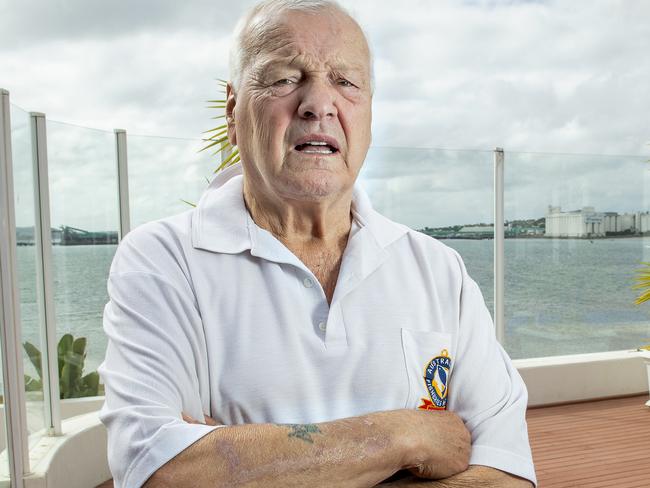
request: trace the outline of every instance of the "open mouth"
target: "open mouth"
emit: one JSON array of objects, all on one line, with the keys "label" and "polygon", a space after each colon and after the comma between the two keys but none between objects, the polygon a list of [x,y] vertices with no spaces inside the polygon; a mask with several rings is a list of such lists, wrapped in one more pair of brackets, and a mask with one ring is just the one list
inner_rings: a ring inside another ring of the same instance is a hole
[{"label": "open mouth", "polygon": [[307,154],[322,154],[324,155],[333,154],[339,151],[337,148],[325,142],[319,141],[308,141],[308,142],[296,145],[295,148],[298,151]]}]

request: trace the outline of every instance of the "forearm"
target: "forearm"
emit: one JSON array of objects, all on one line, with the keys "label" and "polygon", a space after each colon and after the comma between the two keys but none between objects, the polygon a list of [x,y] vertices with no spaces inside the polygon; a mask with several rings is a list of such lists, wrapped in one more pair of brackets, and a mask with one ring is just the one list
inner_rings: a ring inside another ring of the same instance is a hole
[{"label": "forearm", "polygon": [[530,481],[514,476],[496,469],[484,466],[472,465],[466,471],[445,479],[435,481],[422,479],[412,476],[394,482],[378,484],[377,487],[396,488],[532,488],[533,486]]},{"label": "forearm", "polygon": [[218,486],[275,487],[307,486],[314,487],[371,487],[390,476],[402,467],[402,447],[397,443],[398,436],[392,434],[389,412],[380,412],[367,415],[318,424],[299,425],[252,424],[233,426],[217,429],[202,438],[159,469],[146,483],[146,487]]}]

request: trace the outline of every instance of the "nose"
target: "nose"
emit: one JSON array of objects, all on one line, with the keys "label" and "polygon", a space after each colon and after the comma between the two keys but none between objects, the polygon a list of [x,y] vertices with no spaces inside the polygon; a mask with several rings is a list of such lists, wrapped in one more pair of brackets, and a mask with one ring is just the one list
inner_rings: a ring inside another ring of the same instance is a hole
[{"label": "nose", "polygon": [[312,80],[304,85],[301,101],[298,108],[298,112],[301,118],[309,120],[320,120],[337,116],[336,99],[336,91],[326,80]]}]

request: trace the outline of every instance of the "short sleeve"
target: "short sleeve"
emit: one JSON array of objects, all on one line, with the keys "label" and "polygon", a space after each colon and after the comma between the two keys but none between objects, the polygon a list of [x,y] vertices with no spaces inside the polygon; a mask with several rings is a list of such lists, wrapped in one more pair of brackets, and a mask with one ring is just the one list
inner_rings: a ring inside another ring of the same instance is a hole
[{"label": "short sleeve", "polygon": [[120,247],[113,264],[108,283],[109,301],[104,310],[104,330],[108,337],[106,356],[98,370],[105,384],[105,402],[100,412],[100,419],[106,425],[108,433],[108,459],[116,488],[142,486],[155,471],[189,446],[217,427],[208,425],[187,423],[182,420],[181,411],[203,422],[203,407],[200,394],[197,367],[205,345],[201,338],[201,319],[190,289],[166,276],[154,273],[150,262],[156,262],[156,245],[143,252],[149,262],[141,267],[138,263],[138,246],[126,241]]},{"label": "short sleeve", "polygon": [[537,484],[526,424],[527,392],[524,382],[505,351],[496,339],[493,322],[477,284],[470,278],[461,262],[463,280],[461,293],[458,344],[455,365],[451,376],[448,407],[462,418],[472,437],[471,465],[482,465],[492,467],[529,480]]}]

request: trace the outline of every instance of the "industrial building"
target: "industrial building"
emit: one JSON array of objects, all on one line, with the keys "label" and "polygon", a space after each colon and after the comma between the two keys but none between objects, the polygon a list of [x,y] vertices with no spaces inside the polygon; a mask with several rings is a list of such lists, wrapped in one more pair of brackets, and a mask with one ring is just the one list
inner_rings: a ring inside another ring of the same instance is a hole
[{"label": "industrial building", "polygon": [[494,225],[486,225],[484,226],[465,226],[460,229],[456,235],[456,237],[460,238],[473,239],[490,239],[494,237]]},{"label": "industrial building", "polygon": [[627,234],[641,234],[650,232],[650,212],[625,213],[621,214],[614,212],[596,212],[594,207],[584,207],[578,210],[563,212],[560,207],[549,206],[545,219],[545,236],[550,237],[604,237],[608,235]]}]

